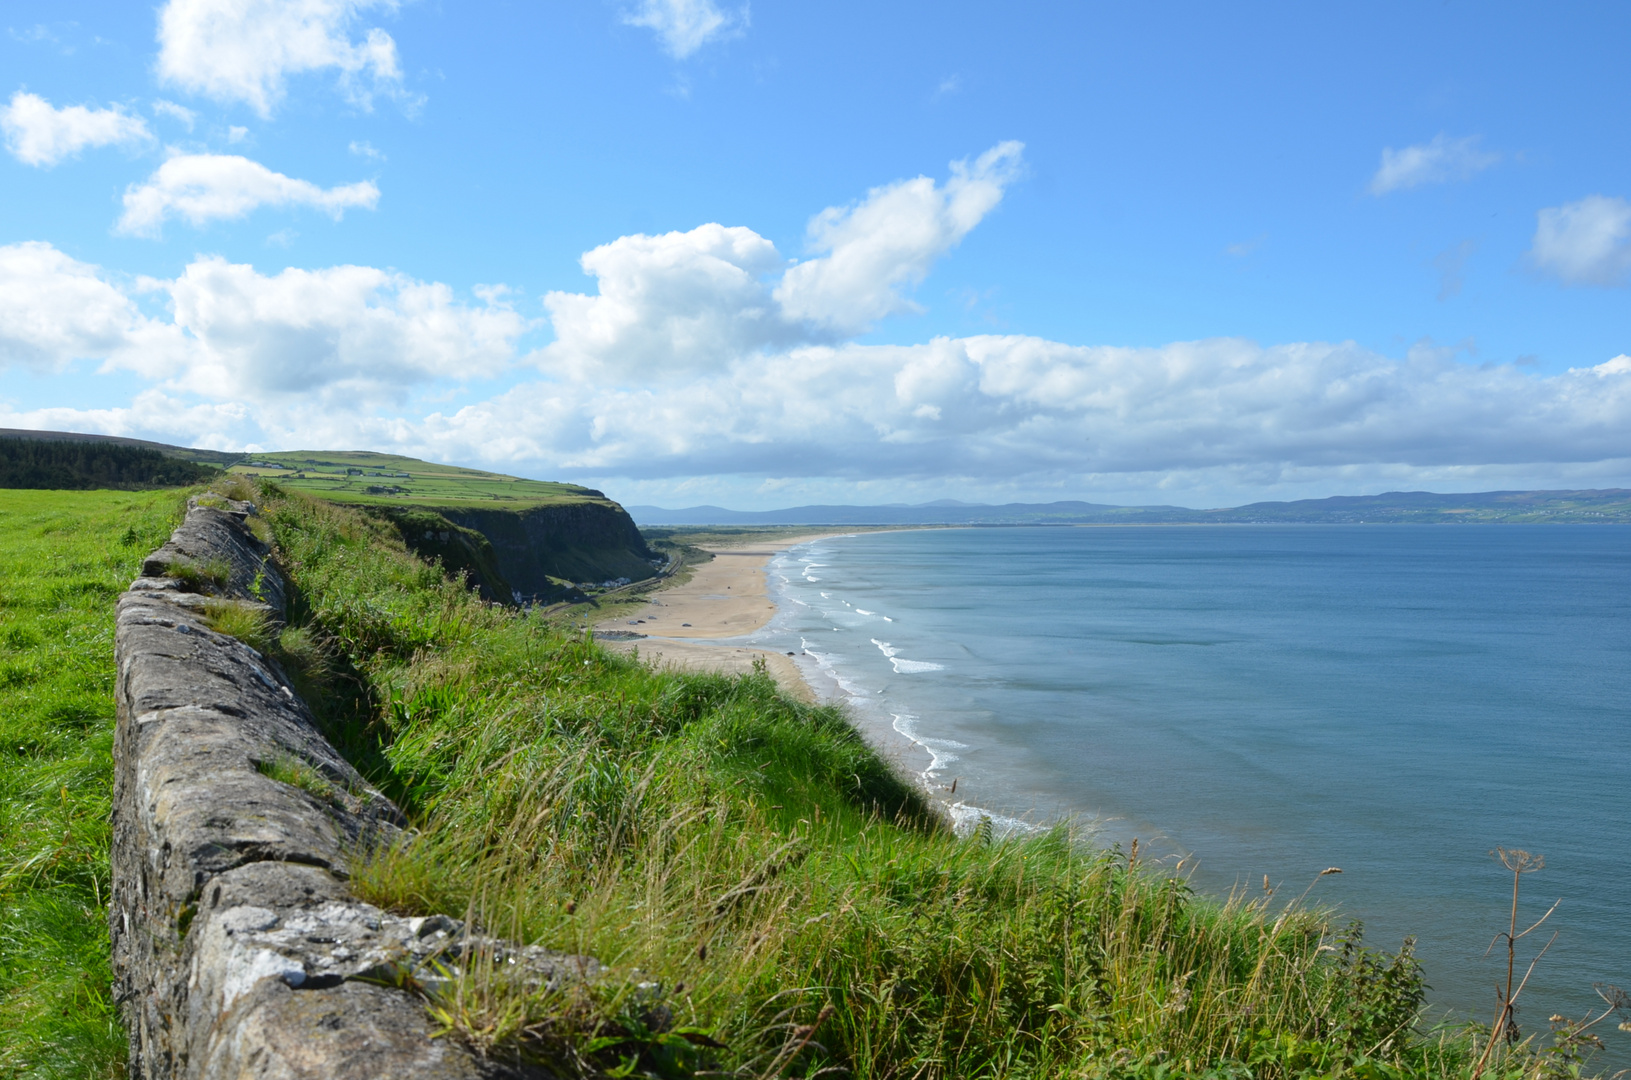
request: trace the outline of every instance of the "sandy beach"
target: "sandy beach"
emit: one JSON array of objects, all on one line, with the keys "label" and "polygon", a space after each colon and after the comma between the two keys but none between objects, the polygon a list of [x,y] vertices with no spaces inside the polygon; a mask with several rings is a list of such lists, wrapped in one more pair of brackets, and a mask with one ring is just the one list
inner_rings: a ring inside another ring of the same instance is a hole
[{"label": "sandy beach", "polygon": [[738,546],[708,546],[715,558],[696,567],[688,581],[655,592],[643,612],[594,624],[597,631],[638,632],[646,638],[601,643],[619,651],[637,651],[640,657],[662,667],[741,674],[751,671],[754,660],[762,658],[782,689],[806,702],[817,698],[792,659],[783,653],[711,641],[742,637],[765,626],[777,610],[768,590],[766,567],[772,556],[798,544],[843,533],[827,531]]}]

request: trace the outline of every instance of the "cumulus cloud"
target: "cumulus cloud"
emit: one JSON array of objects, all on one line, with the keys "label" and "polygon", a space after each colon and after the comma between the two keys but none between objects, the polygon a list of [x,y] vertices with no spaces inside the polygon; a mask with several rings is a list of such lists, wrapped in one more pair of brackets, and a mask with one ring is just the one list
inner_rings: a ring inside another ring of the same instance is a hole
[{"label": "cumulus cloud", "polygon": [[[27,414],[17,426],[76,427],[220,445],[361,445],[542,475],[618,478],[647,486],[699,477],[863,485],[963,484],[969,491],[1155,491],[1181,477],[1191,490],[1319,479],[1420,486],[1422,478],[1545,477],[1631,474],[1631,356],[1546,376],[1512,365],[1473,365],[1427,342],[1393,358],[1344,342],[1271,345],[1220,338],[1139,349],[1066,343],[1025,335],[943,337],[915,344],[861,345],[852,335],[905,303],[903,290],[997,203],[1019,153],[998,148],[943,183],[916,179],[878,189],[854,206],[819,214],[811,230],[821,253],[788,269],[770,241],[748,228],[712,224],[659,236],[625,236],[583,256],[598,291],[545,296],[555,340],[523,359],[518,346],[532,325],[496,285],[464,302],[446,286],[359,265],[266,274],[220,258],[198,258],[173,280],[142,282],[168,314],[144,315],[130,287],[41,243],[0,249],[0,357],[45,370],[84,356],[148,380],[150,391],[123,410]],[[495,396],[467,382],[482,375],[509,379]]]},{"label": "cumulus cloud", "polygon": [[160,11],[158,73],[162,81],[221,100],[242,102],[266,118],[286,94],[287,76],[334,69],[338,74],[340,88],[353,103],[367,109],[374,93],[400,93],[402,76],[394,39],[378,26],[365,30],[359,40],[352,37],[352,29],[364,12],[377,7],[394,12],[397,0],[169,0]]},{"label": "cumulus cloud", "polygon": [[167,219],[179,217],[198,227],[212,220],[239,218],[262,206],[304,206],[321,210],[338,221],[348,207],[374,208],[381,193],[373,182],[362,182],[325,189],[308,181],[291,178],[239,155],[197,154],[173,156],[143,183],[131,185],[124,196],[124,212],[116,228],[123,234],[157,237]]},{"label": "cumulus cloud", "polygon": [[[321,412],[401,402],[413,387],[440,380],[451,383],[498,374],[513,362],[516,341],[530,324],[508,304],[503,290],[482,290],[482,304],[460,303],[449,287],[370,267],[340,266],[316,270],[288,269],[271,276],[215,256],[196,259],[174,280],[147,279],[125,286],[43,242],[0,247],[0,363],[55,370],[78,358],[100,361],[106,370],[128,370],[161,384],[168,392],[196,394],[220,403],[298,401],[304,409]],[[138,292],[155,293],[168,301],[168,317],[144,315],[133,296]]]},{"label": "cumulus cloud", "polygon": [[146,317],[126,293],[106,280],[96,267],[77,261],[45,242],[27,242],[0,247],[0,367],[19,366],[38,371],[60,370],[75,359],[118,360],[139,353],[154,357],[169,356],[186,345],[174,328]]},{"label": "cumulus cloud", "polygon": [[739,12],[725,13],[711,0],[642,0],[639,9],[623,14],[625,24],[648,28],[656,33],[665,50],[677,59],[685,59],[709,42],[735,36],[744,30],[748,22],[748,10],[745,5]]},{"label": "cumulus cloud", "polygon": [[788,317],[842,334],[862,333],[884,316],[914,307],[901,291],[922,281],[935,261],[951,249],[1001,201],[1005,188],[1019,176],[1023,144],[1009,140],[985,152],[971,165],[966,161],[952,163],[950,177],[942,186],[925,176],[873,189],[862,201],[849,207],[826,209],[808,227],[811,249],[826,253],[789,268],[773,293]]},{"label": "cumulus cloud", "polygon": [[1349,344],[1306,343],[1269,347],[1230,338],[1141,349],[1075,346],[1027,336],[980,336],[905,346],[806,346],[755,358],[673,387],[538,383],[421,423],[419,438],[450,455],[543,463],[556,470],[644,478],[714,475],[919,480],[953,476],[990,485],[1020,480],[1049,485],[1089,475],[1151,486],[1166,474],[1249,469],[1272,475],[1294,470],[1432,469],[1594,462],[1631,459],[1631,362],[1618,360],[1549,377],[1456,362],[1438,350],[1420,349],[1401,362]]},{"label": "cumulus cloud", "polygon": [[64,406],[19,410],[0,406],[0,427],[34,430],[64,430],[168,441],[201,448],[234,451],[266,449],[255,442],[261,433],[254,412],[243,403],[197,403],[157,390],[144,390],[127,406],[86,409]]},{"label": "cumulus cloud", "polygon": [[330,401],[350,407],[369,402],[400,401],[408,387],[437,379],[457,381],[495,375],[512,361],[515,341],[528,324],[493,291],[479,307],[458,303],[447,285],[423,282],[372,267],[342,266],[319,270],[288,269],[270,276],[214,256],[193,261],[176,280],[161,283],[173,303],[174,324],[199,346],[180,360],[160,356],[155,363],[127,359],[124,365],[178,387],[219,399],[296,394],[311,402]]},{"label": "cumulus cloud", "polygon": [[33,166],[51,166],[88,148],[115,145],[140,145],[151,140],[152,136],[144,121],[117,105],[107,109],[93,109],[83,106],[54,107],[42,97],[18,90],[0,113],[0,130],[4,131],[7,148],[18,160]]},{"label": "cumulus cloud", "polygon": [[1577,201],[1539,211],[1537,228],[1528,256],[1532,266],[1568,284],[1608,286],[1624,285],[1631,274],[1631,202],[1621,198],[1592,195]]},{"label": "cumulus cloud", "polygon": [[773,244],[749,228],[708,224],[685,233],[627,236],[591,251],[580,260],[584,271],[600,281],[596,296],[553,291],[544,298],[557,339],[539,353],[540,364],[579,379],[640,377],[659,379],[719,367],[786,334],[776,306],[763,282],[763,276],[779,267],[780,259]]},{"label": "cumulus cloud", "polygon": [[580,379],[640,377],[661,380],[722,368],[734,358],[773,348],[861,333],[886,315],[915,308],[905,294],[998,203],[1018,172],[1022,145],[1005,141],[970,163],[954,162],[945,184],[924,176],[876,188],[857,204],[825,210],[809,223],[811,247],[824,253],[786,268],[771,241],[748,228],[708,224],[684,233],[626,236],[585,254],[580,265],[599,282],[596,295],[554,291],[544,298],[557,338],[534,358],[544,369]]},{"label": "cumulus cloud", "polygon": [[1479,149],[1480,136],[1469,136],[1452,139],[1441,133],[1428,143],[1409,146],[1400,149],[1384,148],[1379,168],[1370,181],[1369,191],[1376,196],[1429,183],[1440,183],[1465,179],[1497,163],[1501,156]]}]

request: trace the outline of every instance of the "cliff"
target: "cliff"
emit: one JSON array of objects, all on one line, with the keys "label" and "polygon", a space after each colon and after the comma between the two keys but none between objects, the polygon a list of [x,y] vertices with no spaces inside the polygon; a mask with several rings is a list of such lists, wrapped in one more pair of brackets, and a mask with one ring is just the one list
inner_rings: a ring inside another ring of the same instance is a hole
[{"label": "cliff", "polygon": [[441,508],[440,513],[452,523],[481,533],[491,545],[499,570],[515,590],[526,596],[546,594],[557,587],[550,578],[576,582],[596,582],[618,578],[641,580],[656,575],[652,560],[656,558],[623,508],[609,501],[587,500],[516,510],[457,507]]}]

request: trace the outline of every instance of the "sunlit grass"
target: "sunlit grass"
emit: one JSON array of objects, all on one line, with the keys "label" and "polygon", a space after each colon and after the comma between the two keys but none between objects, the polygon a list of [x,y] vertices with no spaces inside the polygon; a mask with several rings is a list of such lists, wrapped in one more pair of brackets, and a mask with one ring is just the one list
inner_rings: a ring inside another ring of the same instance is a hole
[{"label": "sunlit grass", "polygon": [[[511,939],[598,957],[612,973],[592,986],[531,989],[500,965],[477,965],[450,991],[427,996],[426,1006],[450,1033],[500,1055],[536,1055],[567,1071],[630,1070],[629,1075],[932,1077],[1465,1077],[1480,1048],[1473,1033],[1417,1030],[1424,984],[1411,954],[1376,952],[1317,910],[1267,897],[1200,898],[1173,867],[1087,847],[1064,828],[1023,841],[959,840],[835,710],[786,700],[768,677],[656,673],[571,635],[481,603],[429,571],[366,520],[303,497],[264,500],[301,597],[294,623],[322,677],[311,682],[332,733],[420,826],[411,842],[357,866],[352,886],[364,897],[400,912],[458,914]],[[1540,1061],[1520,1046],[1484,1075],[1534,1075]]]},{"label": "sunlit grass", "polygon": [[73,492],[0,490],[0,1077],[98,1077],[123,1075],[126,1042],[110,998],[107,920],[112,773],[114,600],[138,571],[142,559],[165,539],[180,517],[183,497],[170,493]]}]

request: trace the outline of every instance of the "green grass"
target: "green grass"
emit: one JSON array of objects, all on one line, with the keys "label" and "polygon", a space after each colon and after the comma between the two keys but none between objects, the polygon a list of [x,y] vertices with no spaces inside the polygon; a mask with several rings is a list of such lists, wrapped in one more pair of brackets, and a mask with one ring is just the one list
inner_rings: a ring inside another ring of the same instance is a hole
[{"label": "green grass", "polygon": [[512,509],[586,501],[612,504],[598,493],[570,484],[531,480],[399,456],[359,451],[291,451],[252,455],[231,469],[235,475],[273,479],[282,487],[352,504],[382,506],[463,507],[500,507]]},{"label": "green grass", "polygon": [[[1174,867],[1081,846],[1064,829],[1020,842],[956,838],[835,710],[785,700],[769,678],[658,674],[536,620],[487,605],[405,550],[390,526],[323,499],[238,488],[257,497],[294,586],[289,626],[276,635],[234,608],[211,617],[257,639],[287,669],[335,745],[409,812],[419,829],[411,843],[358,865],[353,884],[362,896],[403,913],[455,913],[509,938],[599,957],[612,971],[596,984],[544,992],[513,979],[506,965],[475,962],[447,991],[421,993],[446,1034],[500,1057],[534,1056],[576,1075],[897,1078],[1468,1077],[1480,1046],[1477,1031],[1418,1031],[1423,975],[1408,952],[1380,953],[1318,911],[1269,896],[1197,897]],[[105,917],[111,760],[113,599],[180,516],[175,494],[0,492],[0,1076],[119,1076],[125,1045],[110,1002]],[[1501,1050],[1484,1077],[1565,1077],[1573,1064],[1527,1043]],[[345,796],[301,762],[262,761],[265,774],[326,799]]]},{"label": "green grass", "polygon": [[[1197,897],[1174,868],[1082,846],[1064,829],[1020,842],[956,838],[832,707],[811,707],[782,698],[769,678],[654,673],[549,625],[475,603],[359,516],[312,500],[269,492],[263,501],[302,598],[293,633],[305,634],[307,672],[328,728],[365,772],[408,811],[420,829],[412,843],[359,866],[353,884],[364,898],[407,914],[456,913],[514,939],[600,958],[613,974],[591,987],[543,992],[515,982],[501,965],[478,965],[450,990],[425,1000],[446,1031],[499,1055],[535,1056],[582,1075],[944,1077],[1467,1077],[1479,1046],[1476,1031],[1418,1031],[1424,979],[1411,954],[1369,950],[1355,927],[1333,926],[1322,912],[1267,896]],[[1486,1076],[1554,1075],[1528,1044],[1504,1051]]]},{"label": "green grass", "polygon": [[114,600],[136,575],[143,557],[165,540],[180,517],[184,499],[176,493],[69,492],[0,490],[0,1077],[107,1077],[123,1075],[126,1044],[111,1002],[106,909],[109,892],[108,852],[112,778]]}]

